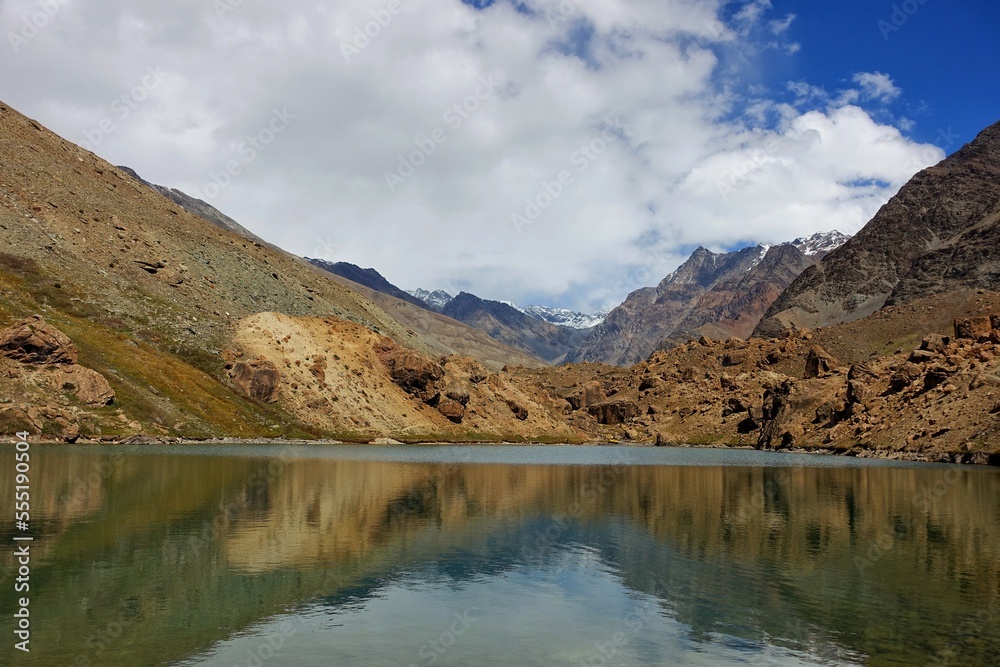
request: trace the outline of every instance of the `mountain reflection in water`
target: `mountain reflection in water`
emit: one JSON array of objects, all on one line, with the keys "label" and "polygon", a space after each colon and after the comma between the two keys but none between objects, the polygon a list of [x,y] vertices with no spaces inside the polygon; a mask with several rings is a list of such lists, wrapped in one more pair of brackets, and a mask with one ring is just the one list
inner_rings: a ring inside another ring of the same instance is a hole
[{"label": "mountain reflection in water", "polygon": [[[755,452],[615,450],[609,465],[574,465],[593,456],[581,448],[550,448],[546,463],[522,463],[533,448],[470,448],[435,459],[434,448],[411,448],[409,463],[308,448],[227,447],[160,450],[37,447],[33,467],[32,653],[23,655],[6,640],[0,648],[0,663],[23,665],[542,665],[685,665],[746,664],[995,665],[1000,647],[1000,476],[992,469],[823,462],[822,468]],[[0,596],[0,635],[12,638],[14,601],[10,593]],[[0,557],[0,577],[10,592],[10,549]],[[0,478],[0,497],[13,495],[10,475]],[[9,545],[13,527],[9,515],[1,523]],[[472,463],[482,451],[494,463]]]}]

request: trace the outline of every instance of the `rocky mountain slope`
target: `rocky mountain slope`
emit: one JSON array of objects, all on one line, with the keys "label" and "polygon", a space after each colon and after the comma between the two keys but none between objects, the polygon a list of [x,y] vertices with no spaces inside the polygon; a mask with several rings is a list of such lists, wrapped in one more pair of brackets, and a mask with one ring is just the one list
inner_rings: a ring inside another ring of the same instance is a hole
[{"label": "rocky mountain slope", "polygon": [[[0,424],[67,438],[120,438],[138,435],[189,438],[335,435],[322,420],[299,418],[295,401],[270,400],[290,382],[290,368],[299,368],[303,360],[287,350],[280,359],[244,358],[233,365],[222,352],[241,353],[236,336],[248,318],[270,312],[307,322],[332,317],[346,327],[355,326],[431,360],[456,351],[487,349],[497,369],[509,361],[509,351],[479,332],[451,320],[436,324],[446,341],[396,319],[356,289],[296,257],[209,222],[96,156],[62,139],[0,103],[0,275],[0,326],[8,333],[30,328],[34,314],[71,342],[76,350],[71,377],[62,383],[15,348],[5,356],[0,371]],[[446,420],[440,436],[462,437],[468,427]],[[115,394],[111,405],[95,405],[90,398],[104,394],[101,376]],[[514,419],[519,427],[509,436],[523,438],[537,423]],[[342,330],[334,329],[324,346],[333,350]],[[532,419],[542,419],[543,407],[535,407]],[[375,424],[365,435],[382,435]],[[523,354],[524,364],[541,363]],[[410,304],[404,306],[447,320]]]},{"label": "rocky mountain slope", "polygon": [[532,354],[549,363],[559,363],[587,333],[583,330],[552,324],[527,314],[506,303],[481,299],[474,295],[463,292],[447,303],[442,312],[446,316],[465,323],[512,347]]},{"label": "rocky mountain slope", "polygon": [[118,169],[132,177],[139,182],[171,200],[185,210],[206,220],[223,229],[234,232],[255,242],[266,244],[265,241],[213,206],[202,200],[192,197],[177,189],[151,183],[141,178],[137,172],[127,166],[119,166]]},{"label": "rocky mountain slope", "polygon": [[422,299],[415,297],[391,283],[372,267],[364,269],[356,265],[346,262],[333,262],[321,259],[305,258],[311,263],[319,268],[369,288],[405,301],[422,308],[429,307]]},{"label": "rocky mountain slope", "polygon": [[934,167],[923,170],[901,189],[854,238],[806,271],[772,304],[755,333],[760,336],[774,336],[791,327],[816,327],[859,319],[887,305],[905,303],[917,297],[968,287],[995,289],[1000,285],[1000,165],[1000,122],[982,131],[976,139]]},{"label": "rocky mountain slope", "polygon": [[802,271],[846,238],[838,232],[831,232],[772,247],[755,246],[729,253],[715,253],[699,247],[685,263],[654,288],[643,288],[634,292],[598,326],[594,328],[583,342],[567,356],[567,361],[597,361],[618,365],[629,365],[643,360],[667,340],[667,345],[701,335],[721,339],[731,336],[747,336],[770,305]]}]

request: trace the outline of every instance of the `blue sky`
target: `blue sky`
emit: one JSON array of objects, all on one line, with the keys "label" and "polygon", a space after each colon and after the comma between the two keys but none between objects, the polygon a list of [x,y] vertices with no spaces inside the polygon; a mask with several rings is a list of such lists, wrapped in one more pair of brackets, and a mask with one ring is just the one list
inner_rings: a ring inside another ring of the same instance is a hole
[{"label": "blue sky", "polygon": [[970,141],[985,127],[1000,120],[1000,88],[997,84],[1000,64],[1000,3],[992,2],[933,0],[902,2],[874,2],[870,0],[841,0],[837,2],[796,2],[788,0],[772,0],[776,14],[797,14],[789,34],[802,45],[801,51],[786,60],[780,77],[771,77],[770,84],[778,89],[783,79],[821,82],[831,89],[842,85],[856,71],[886,72],[903,92],[891,111],[916,122],[909,135],[922,142],[938,143],[952,129],[961,144]]},{"label": "blue sky", "polygon": [[146,178],[207,200],[259,235],[294,253],[375,268],[400,287],[470,291],[486,298],[594,311],[619,304],[631,290],[657,283],[699,245],[719,251],[757,242],[773,244],[832,229],[855,234],[913,174],[945,157],[1000,117],[996,70],[1000,60],[1000,9],[996,2],[934,0],[807,2],[784,0],[389,0],[288,0],[284,2],[113,0],[53,3],[43,25],[29,26],[39,12],[38,0],[0,0],[2,100],[115,164],[131,166]]}]

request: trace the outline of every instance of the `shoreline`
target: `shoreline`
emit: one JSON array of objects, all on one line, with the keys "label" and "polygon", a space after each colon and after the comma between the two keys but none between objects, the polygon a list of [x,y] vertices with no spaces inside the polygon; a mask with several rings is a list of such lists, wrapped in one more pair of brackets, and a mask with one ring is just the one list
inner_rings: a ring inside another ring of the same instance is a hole
[{"label": "shoreline", "polygon": [[986,466],[1000,467],[1000,455],[981,452],[942,452],[938,453],[910,452],[898,450],[873,449],[857,446],[847,449],[789,447],[780,449],[755,447],[751,445],[700,444],[678,444],[658,445],[652,442],[613,442],[590,441],[579,443],[559,443],[531,441],[457,441],[419,440],[404,442],[389,438],[378,438],[366,441],[327,439],[245,438],[209,438],[199,439],[175,437],[132,436],[124,438],[90,439],[81,438],[72,444],[60,439],[42,439],[34,441],[32,445],[57,446],[109,446],[136,445],[152,447],[198,445],[258,445],[277,446],[282,445],[347,446],[370,446],[385,447],[408,446],[475,446],[600,447],[615,446],[641,448],[686,449],[729,449],[794,454],[809,454],[826,456],[904,461],[923,463]]}]

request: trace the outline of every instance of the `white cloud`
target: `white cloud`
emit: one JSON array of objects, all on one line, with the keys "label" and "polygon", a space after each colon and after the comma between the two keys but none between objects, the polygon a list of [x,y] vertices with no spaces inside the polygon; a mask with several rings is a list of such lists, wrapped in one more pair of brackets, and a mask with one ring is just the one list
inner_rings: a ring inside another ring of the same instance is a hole
[{"label": "white cloud", "polygon": [[[588,309],[618,303],[630,289],[655,283],[682,261],[687,245],[727,246],[740,240],[774,242],[821,230],[855,231],[919,168],[939,158],[940,151],[915,144],[855,105],[888,101],[899,94],[888,75],[859,73],[855,88],[833,95],[805,81],[789,86],[799,96],[794,106],[743,98],[722,84],[723,50],[742,47],[750,54],[774,41],[775,27],[767,0],[746,2],[727,26],[723,21],[724,0],[603,0],[599,2],[537,0],[526,13],[501,0],[481,12],[454,0],[400,0],[398,13],[389,12],[390,0],[352,0],[330,6],[298,0],[276,3],[243,3],[219,17],[210,2],[191,0],[165,3],[96,1],[69,4],[18,54],[0,61],[5,100],[77,143],[108,113],[111,100],[133,88],[147,66],[160,66],[169,76],[96,147],[96,152],[159,183],[203,193],[231,160],[241,160],[241,171],[212,203],[260,235],[302,255],[325,247],[339,259],[377,268],[400,287],[466,289],[487,297]],[[295,118],[247,161],[247,137],[262,137],[276,109],[287,109]],[[422,164],[392,192],[385,177],[415,156]],[[3,25],[14,25],[33,2],[0,4]],[[533,202],[547,204],[520,233],[512,220]],[[493,75],[504,82],[486,94],[482,81]],[[768,35],[762,46],[750,36],[754,24]],[[570,176],[556,197],[552,195],[563,171]]]},{"label": "white cloud", "polygon": [[794,13],[790,13],[782,19],[776,19],[772,20],[767,24],[774,35],[780,35],[786,32],[791,26],[794,21],[797,17]]},{"label": "white cloud", "polygon": [[902,92],[894,83],[888,75],[878,72],[863,72],[857,73],[853,76],[853,81],[861,87],[861,94],[864,99],[873,100],[885,103],[890,102],[900,96]]}]

